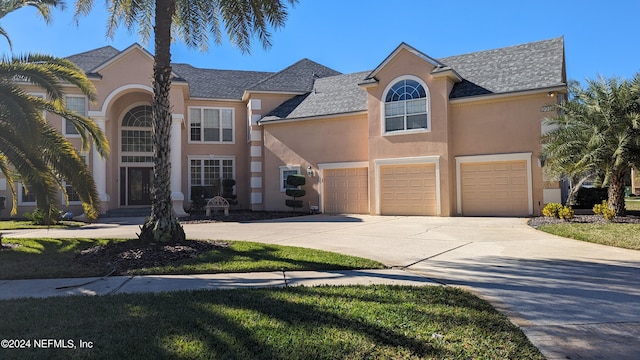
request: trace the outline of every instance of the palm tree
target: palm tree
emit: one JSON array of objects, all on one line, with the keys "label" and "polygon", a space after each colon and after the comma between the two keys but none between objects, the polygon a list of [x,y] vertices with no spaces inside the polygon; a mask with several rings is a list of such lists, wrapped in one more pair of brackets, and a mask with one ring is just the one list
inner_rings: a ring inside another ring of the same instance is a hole
[{"label": "palm tree", "polygon": [[[64,82],[75,86],[91,99],[95,98],[95,89],[82,70],[68,60],[45,55],[34,54],[18,57],[0,59],[0,170],[7,179],[13,199],[12,214],[16,213],[17,199],[16,189],[13,184],[19,178],[28,191],[35,195],[37,208],[42,212],[44,223],[50,223],[55,219],[60,190],[66,195],[63,181],[71,185],[81,199],[86,216],[90,219],[97,218],[99,199],[93,178],[86,164],[75,147],[45,120],[43,113],[46,112],[58,115],[72,123],[82,137],[82,150],[87,151],[92,140],[101,156],[107,156],[109,149],[108,142],[99,127],[91,120],[66,109],[64,102]],[[27,94],[17,82],[35,85],[46,91],[46,99]]]},{"label": "palm tree", "polygon": [[[257,37],[265,49],[271,45],[269,27],[277,28],[283,26],[287,16],[286,6],[279,0],[223,0],[201,1],[179,0],[142,0],[137,2],[109,0],[108,35],[112,37],[121,20],[130,31],[137,23],[142,40],[148,40],[153,29],[154,40],[153,115],[154,171],[152,185],[152,207],[150,216],[141,229],[139,238],[148,241],[156,241],[185,240],[184,232],[177,218],[172,215],[170,184],[170,141],[171,109],[169,98],[172,71],[170,46],[172,39],[172,32],[183,40],[189,46],[207,50],[210,34],[218,45],[222,42],[221,23],[225,29],[231,42],[239,47],[242,52],[249,53],[253,36]],[[93,0],[78,0],[76,4],[76,16],[88,13],[93,5]],[[292,7],[298,0],[286,0]]]},{"label": "palm tree", "polygon": [[596,80],[587,80],[587,87],[583,89],[575,83],[570,86],[570,99],[559,106],[561,116],[545,121],[555,128],[542,136],[542,156],[547,159],[548,169],[553,173],[566,175],[584,180],[590,177],[602,176],[602,186],[608,186],[608,206],[619,216],[625,216],[624,187],[624,179],[631,169],[640,165],[640,74],[637,74],[632,81],[613,78],[607,79],[600,77]]},{"label": "palm tree", "polygon": [[[65,6],[64,1],[54,0],[0,0],[0,18],[4,17],[7,14],[23,7],[30,6],[37,8],[38,12],[47,24],[51,21],[51,15],[50,10],[54,7],[58,7],[64,10]],[[6,38],[11,49],[12,44],[7,32],[0,26],[0,35]]]}]

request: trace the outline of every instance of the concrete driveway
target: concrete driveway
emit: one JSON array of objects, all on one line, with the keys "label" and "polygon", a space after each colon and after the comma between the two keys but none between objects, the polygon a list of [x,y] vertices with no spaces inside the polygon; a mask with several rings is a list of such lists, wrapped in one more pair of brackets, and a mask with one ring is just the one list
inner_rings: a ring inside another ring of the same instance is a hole
[{"label": "concrete driveway", "polygon": [[[184,225],[188,238],[241,240],[316,248],[374,259],[391,266],[418,273],[443,284],[464,287],[488,300],[516,323],[549,359],[640,359],[640,252],[597,245],[556,237],[529,228],[523,218],[460,218],[368,216],[364,215],[342,216],[315,215],[271,221],[248,223],[217,223]],[[132,237],[138,231],[141,220],[117,219],[108,223],[94,224],[78,230],[37,230],[6,232],[6,237]]]}]

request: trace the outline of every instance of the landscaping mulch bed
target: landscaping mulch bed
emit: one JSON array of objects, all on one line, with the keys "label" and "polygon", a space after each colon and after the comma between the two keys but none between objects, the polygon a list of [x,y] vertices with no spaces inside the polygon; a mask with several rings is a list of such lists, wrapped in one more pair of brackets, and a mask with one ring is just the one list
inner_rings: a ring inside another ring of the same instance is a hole
[{"label": "landscaping mulch bed", "polygon": [[[84,250],[77,254],[75,258],[80,265],[102,266],[108,271],[113,270],[112,275],[128,275],[135,270],[145,268],[167,266],[182,260],[197,257],[201,254],[214,250],[228,247],[229,243],[224,241],[188,240],[183,242],[161,243],[149,243],[133,240],[131,241],[111,243],[107,245],[98,245]],[[227,217],[222,213],[216,213],[209,217],[204,214],[193,214],[189,217],[180,220],[181,224],[198,223],[235,222],[245,222],[277,219],[307,215],[303,212],[279,212],[257,211],[231,211]]]},{"label": "landscaping mulch bed", "polygon": [[260,211],[239,210],[237,211],[230,211],[229,216],[225,216],[221,210],[214,213],[209,217],[206,216],[204,212],[192,212],[189,217],[181,218],[180,222],[184,224],[195,223],[220,222],[245,222],[265,220],[270,220],[309,215],[309,213],[301,211],[297,212]]},{"label": "landscaping mulch bed", "polygon": [[200,254],[216,249],[227,248],[230,243],[223,241],[199,240],[188,240],[183,242],[163,243],[149,243],[134,240],[124,242],[112,243],[105,245],[99,245],[83,250],[74,257],[80,265],[100,266],[113,271],[113,275],[129,275],[130,271],[145,268],[171,265],[178,261],[196,257]]}]

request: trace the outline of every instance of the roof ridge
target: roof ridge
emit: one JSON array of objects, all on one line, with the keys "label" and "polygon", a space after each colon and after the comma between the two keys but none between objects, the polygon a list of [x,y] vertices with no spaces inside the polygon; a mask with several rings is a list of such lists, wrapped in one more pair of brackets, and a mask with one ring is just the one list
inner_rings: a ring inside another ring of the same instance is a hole
[{"label": "roof ridge", "polygon": [[259,86],[259,85],[263,84],[281,74],[287,71],[304,62],[310,62],[316,65],[321,66],[335,72],[341,73],[337,71],[322,64],[308,58],[304,57],[279,71],[273,73],[269,76],[246,88],[249,90]]},{"label": "roof ridge", "polygon": [[122,51],[110,45],[106,45],[101,47],[89,50],[88,50],[78,53],[67,55],[66,58],[75,56],[79,56],[88,54],[94,52],[105,49],[111,49],[117,51],[118,53],[122,52]]},{"label": "roof ridge", "polygon": [[564,35],[557,37],[548,39],[529,42],[522,43],[514,45],[510,45],[501,47],[469,52],[460,54],[452,55],[439,58],[436,60],[440,61],[444,59],[470,55],[477,54],[485,53],[493,51],[504,50],[520,47],[538,44],[560,40],[564,41]]}]

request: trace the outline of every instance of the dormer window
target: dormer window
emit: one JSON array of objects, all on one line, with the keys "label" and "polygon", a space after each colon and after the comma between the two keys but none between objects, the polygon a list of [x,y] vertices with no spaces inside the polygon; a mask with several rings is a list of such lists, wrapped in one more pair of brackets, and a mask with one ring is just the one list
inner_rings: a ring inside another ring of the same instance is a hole
[{"label": "dormer window", "polygon": [[412,131],[430,131],[429,110],[429,100],[428,93],[425,86],[417,78],[411,77],[402,78],[388,88],[385,95],[384,112],[384,134]]}]

